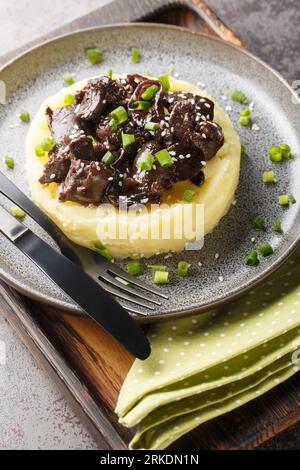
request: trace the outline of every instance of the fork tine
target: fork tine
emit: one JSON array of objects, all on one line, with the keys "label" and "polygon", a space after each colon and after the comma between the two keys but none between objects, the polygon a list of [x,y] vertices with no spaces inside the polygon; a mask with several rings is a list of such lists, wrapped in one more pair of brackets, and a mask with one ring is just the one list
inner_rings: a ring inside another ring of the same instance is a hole
[{"label": "fork tine", "polygon": [[104,279],[107,283],[111,284],[119,289],[123,290],[129,294],[133,295],[134,296],[147,301],[156,305],[160,306],[161,304],[160,302],[153,299],[127,286],[116,279],[108,272],[103,272],[99,277],[99,279],[103,280]]},{"label": "fork tine", "polygon": [[129,312],[133,313],[137,315],[143,316],[147,316],[150,315],[146,312],[143,312],[130,306],[123,304],[125,303],[120,302],[120,303],[124,309],[128,311]]},{"label": "fork tine", "polygon": [[[124,292],[120,291],[120,289],[117,289],[106,283],[101,281],[99,278],[97,281],[105,290],[113,295],[118,297],[124,300],[126,300],[142,307],[143,307],[147,308],[151,310],[155,310],[155,307],[144,302],[136,299],[133,297],[128,295]],[[141,315],[143,313],[136,310],[131,310],[137,313],[138,311]]]},{"label": "fork tine", "polygon": [[108,272],[121,278],[129,282],[133,285],[137,286],[147,291],[155,294],[165,299],[169,299],[169,297],[158,289],[128,274],[125,271],[114,264],[110,263],[110,264],[107,268]]}]

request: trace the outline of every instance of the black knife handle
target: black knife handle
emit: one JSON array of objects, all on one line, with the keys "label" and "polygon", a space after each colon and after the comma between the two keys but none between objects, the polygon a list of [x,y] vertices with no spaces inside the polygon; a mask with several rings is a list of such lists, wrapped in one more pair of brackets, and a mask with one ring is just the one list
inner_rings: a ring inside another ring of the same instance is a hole
[{"label": "black knife handle", "polygon": [[26,233],[15,241],[15,245],[31,259],[53,281],[82,309],[94,320],[110,334],[123,344],[127,350],[140,359],[145,359],[150,355],[151,349],[147,338],[143,331],[134,321],[131,317],[120,304],[78,266],[63,255],[56,251],[31,231],[27,229]]}]

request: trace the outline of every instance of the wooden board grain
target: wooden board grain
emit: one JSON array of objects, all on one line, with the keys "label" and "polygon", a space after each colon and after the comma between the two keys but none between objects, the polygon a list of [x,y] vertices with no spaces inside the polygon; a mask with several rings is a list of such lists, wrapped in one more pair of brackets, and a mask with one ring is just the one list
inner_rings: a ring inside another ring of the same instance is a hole
[{"label": "wooden board grain", "polygon": [[[88,425],[103,449],[125,449],[132,435],[131,431],[120,426],[113,411],[116,403],[120,388],[133,360],[131,356],[108,335],[86,318],[76,317],[26,299],[15,292],[4,284],[0,284],[0,304],[2,313],[12,325],[35,357],[61,387],[76,408],[79,415]],[[265,395],[235,411],[203,425],[181,439],[173,445],[172,449],[246,449],[253,448],[299,420],[300,416],[299,407],[300,383],[299,374]],[[114,2],[62,27],[0,59],[0,63],[4,63],[28,49],[56,36],[87,27],[112,23],[144,20],[178,25],[216,35],[233,43],[242,46],[241,42],[232,31],[220,21],[202,0],[181,0],[177,1],[165,0],[115,0]]]}]

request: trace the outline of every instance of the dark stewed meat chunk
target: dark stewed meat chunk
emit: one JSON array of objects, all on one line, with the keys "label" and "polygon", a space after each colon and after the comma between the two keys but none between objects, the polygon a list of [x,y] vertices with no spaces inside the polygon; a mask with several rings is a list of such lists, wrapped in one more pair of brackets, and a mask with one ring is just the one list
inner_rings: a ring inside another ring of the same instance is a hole
[{"label": "dark stewed meat chunk", "polygon": [[63,201],[69,200],[84,203],[99,203],[102,199],[103,194],[109,183],[109,178],[113,175],[113,170],[102,164],[97,162],[91,162],[80,160],[73,160],[68,173],[63,183],[60,188],[60,199]]},{"label": "dark stewed meat chunk", "polygon": [[43,174],[39,180],[40,183],[45,184],[53,182],[60,183],[64,180],[69,170],[71,162],[70,155],[67,153],[59,154],[53,153],[50,157],[46,164],[44,168]]}]

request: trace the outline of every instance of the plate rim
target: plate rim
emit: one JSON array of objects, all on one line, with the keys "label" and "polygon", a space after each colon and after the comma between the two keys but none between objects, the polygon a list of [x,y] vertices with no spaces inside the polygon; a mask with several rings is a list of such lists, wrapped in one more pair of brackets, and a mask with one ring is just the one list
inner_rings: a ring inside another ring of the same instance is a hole
[{"label": "plate rim", "polygon": [[[245,55],[265,68],[275,76],[288,90],[300,105],[300,99],[284,77],[276,70],[261,59],[245,49],[237,45],[231,43],[225,40],[200,31],[194,31],[187,28],[173,25],[143,22],[135,22],[133,23],[116,23],[108,25],[95,26],[79,29],[56,36],[50,39],[44,40],[40,43],[30,47],[5,63],[0,68],[0,74],[9,67],[13,65],[24,57],[43,47],[61,40],[62,39],[84,33],[116,29],[136,28],[157,29],[166,29],[190,34],[199,37],[203,37],[211,41],[224,45]],[[300,242],[300,233],[298,233],[295,239],[284,252],[273,262],[271,266],[264,271],[254,279],[236,291],[212,301],[193,308],[185,308],[168,313],[164,312],[153,316],[139,316],[135,314],[131,314],[134,319],[140,323],[152,323],[152,322],[185,317],[206,312],[233,301],[240,297],[248,291],[256,287],[276,271],[296,250]],[[58,309],[63,309],[65,313],[80,316],[87,316],[81,309],[71,302],[61,300],[57,300],[33,289],[24,287],[21,283],[5,273],[0,267],[0,278],[10,286],[29,298]]]}]

